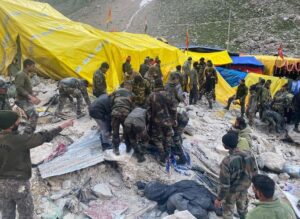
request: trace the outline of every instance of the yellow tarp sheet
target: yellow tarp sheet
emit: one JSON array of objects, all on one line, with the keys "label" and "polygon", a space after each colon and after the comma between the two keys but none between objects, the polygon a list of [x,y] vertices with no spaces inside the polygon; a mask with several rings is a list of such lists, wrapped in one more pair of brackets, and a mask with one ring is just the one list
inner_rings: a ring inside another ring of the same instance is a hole
[{"label": "yellow tarp sheet", "polygon": [[217,66],[224,65],[232,63],[232,60],[226,50],[224,50],[224,51],[208,53],[204,53],[192,52],[191,51],[187,52],[184,53],[184,57],[181,58],[181,62],[186,61],[182,59],[186,59],[186,56],[189,56],[193,58],[193,61],[198,61],[199,63],[199,59],[203,57],[207,62],[207,60],[211,60],[213,63],[213,64]]},{"label": "yellow tarp sheet", "polygon": [[273,75],[274,67],[276,63],[278,65],[276,66],[281,66],[287,61],[289,65],[295,62],[300,62],[300,58],[294,58],[284,57],[284,59],[279,58],[281,57],[273,56],[259,55],[255,55],[255,58],[262,62],[265,68],[264,69],[264,74],[269,75]]},{"label": "yellow tarp sheet", "polygon": [[47,4],[32,1],[22,0],[1,0],[0,9],[0,18],[1,22],[0,31],[0,72],[4,73],[16,54],[17,48],[16,40],[19,35],[20,39],[20,45],[23,59],[29,58],[35,61],[46,76],[56,79],[60,79],[64,77],[82,77],[92,83],[92,75],[102,62],[106,61],[110,64],[110,68],[107,77],[108,90],[111,91],[119,85],[123,78],[121,67],[123,63],[129,54],[132,58],[133,69],[138,70],[140,65],[146,56],[154,57],[159,56],[162,62],[162,71],[167,72],[174,68],[176,65],[180,64],[179,59],[182,53],[178,48],[169,45],[143,34],[119,33],[113,33],[105,32],[84,24],[74,22],[65,17]]}]

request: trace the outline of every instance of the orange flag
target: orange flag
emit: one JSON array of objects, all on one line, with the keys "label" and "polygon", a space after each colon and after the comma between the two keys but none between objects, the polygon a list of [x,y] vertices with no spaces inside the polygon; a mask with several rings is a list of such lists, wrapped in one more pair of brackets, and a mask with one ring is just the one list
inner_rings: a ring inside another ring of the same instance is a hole
[{"label": "orange flag", "polygon": [[189,34],[187,29],[186,34],[186,50],[188,50],[189,46]]},{"label": "orange flag", "polygon": [[283,48],[282,44],[281,43],[278,49],[278,56],[282,58],[280,59],[284,59]]},{"label": "orange flag", "polygon": [[112,23],[112,9],[110,8],[108,12],[108,14],[106,20],[105,19],[106,24],[111,23]]}]

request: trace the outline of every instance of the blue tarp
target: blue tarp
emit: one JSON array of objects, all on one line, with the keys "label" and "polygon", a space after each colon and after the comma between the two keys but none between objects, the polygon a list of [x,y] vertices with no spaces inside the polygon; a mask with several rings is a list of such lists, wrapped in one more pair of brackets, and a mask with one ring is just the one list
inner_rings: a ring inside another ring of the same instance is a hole
[{"label": "blue tarp", "polygon": [[235,87],[235,86],[239,85],[240,80],[245,78],[247,75],[247,73],[239,71],[229,69],[218,67],[216,67],[217,70],[226,81],[231,87]]},{"label": "blue tarp", "polygon": [[253,56],[231,56],[232,61],[233,61],[232,65],[248,65],[255,66],[263,68],[265,66]]}]

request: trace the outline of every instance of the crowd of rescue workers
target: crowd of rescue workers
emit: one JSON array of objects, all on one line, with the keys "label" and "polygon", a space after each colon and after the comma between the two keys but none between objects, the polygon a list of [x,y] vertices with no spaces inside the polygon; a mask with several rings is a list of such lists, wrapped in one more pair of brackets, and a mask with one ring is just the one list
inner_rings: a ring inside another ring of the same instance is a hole
[{"label": "crowd of rescue workers", "polygon": [[[60,80],[58,84],[59,99],[57,108],[54,114],[56,118],[64,120],[67,116],[63,109],[67,101],[73,103],[75,97],[77,120],[85,115],[82,109],[84,98],[90,116],[96,121],[100,135],[102,150],[112,149],[115,155],[120,155],[119,147],[121,142],[120,133],[121,125],[123,129],[122,138],[125,142],[127,154],[133,150],[138,162],[144,162],[146,153],[154,156],[160,164],[164,165],[172,155],[178,164],[186,164],[188,158],[183,146],[182,135],[189,120],[186,110],[179,110],[179,106],[196,105],[204,96],[207,101],[201,101],[201,104],[208,103],[208,110],[214,107],[216,99],[215,87],[218,82],[218,76],[212,61],[202,58],[194,63],[190,56],[183,65],[176,66],[176,70],[170,73],[164,86],[160,57],[146,57],[138,72],[134,71],[131,64],[131,59],[129,55],[122,66],[123,76],[123,81],[118,89],[110,94],[107,93],[106,75],[110,65],[104,61],[93,76],[93,95],[97,98],[91,103],[88,91],[89,82],[85,80],[71,77]],[[258,174],[258,169],[254,158],[251,152],[252,143],[250,126],[254,126],[257,112],[262,121],[268,123],[269,131],[282,132],[286,130],[286,124],[294,123],[294,131],[299,133],[300,107],[300,91],[296,96],[289,92],[287,83],[272,97],[270,90],[271,80],[266,81],[261,78],[258,83],[253,85],[249,88],[245,85],[245,80],[241,80],[235,95],[229,98],[225,109],[229,110],[231,104],[240,105],[241,113],[236,119],[234,126],[223,136],[222,141],[225,148],[229,150],[229,155],[224,158],[220,166],[220,186],[215,206],[220,208],[223,203],[223,218],[233,218],[235,204],[241,219],[246,217],[247,211],[247,192],[252,180],[256,189],[255,193],[260,200],[270,200],[283,209],[284,218],[294,218],[293,211],[273,197],[275,184],[269,177]],[[26,180],[21,182],[13,181],[17,186],[23,185],[30,194],[29,180],[31,176],[31,164],[29,150],[51,140],[64,129],[73,125],[73,120],[67,120],[53,130],[47,131],[35,132],[38,118],[38,114],[34,105],[38,105],[41,101],[34,93],[29,75],[36,71],[35,62],[27,58],[23,63],[23,70],[16,74],[14,82],[16,89],[16,105],[22,109],[28,121],[24,123],[24,134],[17,134],[17,130],[20,124],[20,114],[12,111],[6,93],[8,87],[4,81],[0,81],[0,141],[0,186],[4,196],[15,192],[3,189],[12,184],[9,180],[2,183],[1,179]],[[32,200],[25,199],[25,203],[31,202],[32,206],[24,210],[25,218],[32,218],[33,207]],[[1,205],[2,218],[13,218],[10,211]],[[247,218],[260,218],[254,213]],[[16,149],[23,146],[25,150]]]}]

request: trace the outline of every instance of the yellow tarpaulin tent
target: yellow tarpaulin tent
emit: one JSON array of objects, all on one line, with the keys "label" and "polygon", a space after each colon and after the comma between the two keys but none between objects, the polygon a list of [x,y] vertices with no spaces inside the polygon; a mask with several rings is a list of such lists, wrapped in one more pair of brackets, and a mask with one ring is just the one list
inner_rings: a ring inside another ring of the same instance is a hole
[{"label": "yellow tarpaulin tent", "polygon": [[300,62],[300,58],[294,58],[284,57],[284,59],[279,58],[281,57],[275,56],[257,55],[255,55],[255,58],[262,62],[264,66],[264,74],[269,75],[273,75],[274,69],[275,64],[277,64],[277,66],[282,66],[286,61],[288,64],[292,64],[296,62]]}]

